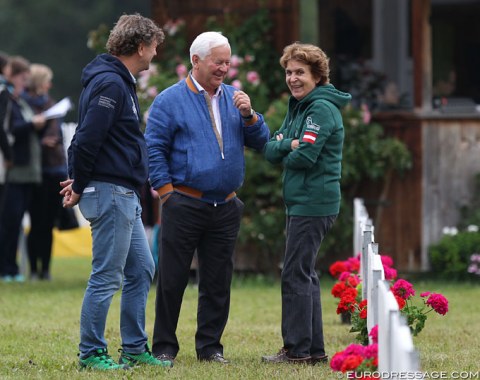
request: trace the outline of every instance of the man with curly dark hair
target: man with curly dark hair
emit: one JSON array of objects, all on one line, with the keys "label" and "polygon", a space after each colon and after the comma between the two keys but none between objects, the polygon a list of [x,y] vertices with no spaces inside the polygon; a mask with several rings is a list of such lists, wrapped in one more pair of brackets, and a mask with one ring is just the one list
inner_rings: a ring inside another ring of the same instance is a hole
[{"label": "man with curly dark hair", "polygon": [[[145,313],[147,298],[154,274],[155,267],[141,219],[140,190],[148,179],[148,157],[146,145],[140,126],[141,114],[136,93],[136,75],[147,69],[156,52],[156,48],[164,40],[164,33],[153,21],[138,14],[121,16],[111,32],[106,46],[109,54],[100,54],[84,68],[82,75],[83,90],[80,98],[78,126],[69,148],[68,161],[69,180],[61,183],[64,207],[73,207],[77,202],[83,215],[90,223],[93,241],[92,270],[83,301],[80,322],[79,364],[81,368],[104,370],[124,369],[139,364],[169,367],[173,364],[167,360],[158,360],[151,353],[145,328]],[[115,362],[108,353],[104,334],[107,316],[112,297],[122,287],[120,327],[122,346],[119,363]]]}]

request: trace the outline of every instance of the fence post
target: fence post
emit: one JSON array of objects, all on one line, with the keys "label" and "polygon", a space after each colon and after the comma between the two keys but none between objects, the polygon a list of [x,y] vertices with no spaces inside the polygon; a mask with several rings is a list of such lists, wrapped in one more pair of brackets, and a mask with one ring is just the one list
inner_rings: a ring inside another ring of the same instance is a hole
[{"label": "fence post", "polygon": [[368,248],[369,244],[373,243],[373,226],[370,224],[364,226],[363,233],[363,243],[361,257],[361,267],[362,289],[362,299],[367,299],[368,293]]},{"label": "fence post", "polygon": [[387,373],[391,372],[392,355],[390,345],[392,327],[391,325],[392,317],[391,315],[399,312],[398,304],[389,288],[389,283],[386,281],[379,281],[378,285],[379,287],[379,296],[378,300],[379,305],[378,334],[378,371],[381,373]]},{"label": "fence post", "polygon": [[399,312],[392,315],[392,324],[390,344],[391,356],[390,371],[393,373],[414,373],[419,371],[419,359],[418,352],[414,349],[413,341],[410,329],[406,322],[404,317]]},{"label": "fence post", "polygon": [[355,257],[361,253],[362,245],[362,230],[368,219],[368,213],[364,205],[363,199],[359,198],[354,198],[354,222],[353,245],[353,257]]},{"label": "fence post", "polygon": [[370,245],[372,253],[368,255],[371,261],[369,265],[369,289],[367,301],[367,330],[370,331],[374,326],[378,324],[379,303],[378,298],[378,292],[379,294],[378,285],[379,281],[385,280],[384,272],[383,267],[380,256],[375,252],[378,252],[378,244],[374,243]]}]

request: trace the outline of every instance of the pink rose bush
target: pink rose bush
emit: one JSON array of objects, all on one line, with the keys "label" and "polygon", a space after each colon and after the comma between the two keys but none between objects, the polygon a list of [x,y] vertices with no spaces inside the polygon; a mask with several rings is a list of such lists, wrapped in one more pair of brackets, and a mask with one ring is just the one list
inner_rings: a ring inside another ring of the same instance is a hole
[{"label": "pink rose bush", "polygon": [[479,276],[480,276],[480,254],[478,253],[473,253],[470,257],[470,263],[467,270],[469,274],[470,273]]}]

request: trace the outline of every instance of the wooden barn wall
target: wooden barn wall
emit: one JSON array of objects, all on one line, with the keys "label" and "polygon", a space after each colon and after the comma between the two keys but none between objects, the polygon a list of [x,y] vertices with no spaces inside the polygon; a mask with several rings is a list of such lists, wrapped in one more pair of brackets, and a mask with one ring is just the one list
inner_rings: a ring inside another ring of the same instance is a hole
[{"label": "wooden barn wall", "polygon": [[424,271],[429,269],[428,249],[430,245],[439,241],[442,236],[442,231],[445,226],[456,226],[459,221],[459,208],[470,203],[474,190],[474,178],[480,171],[480,119],[456,118],[422,118],[412,114],[387,113],[376,115],[376,120],[383,125],[387,134],[398,138],[408,146],[413,158],[413,168],[403,175],[393,175],[385,193],[383,183],[364,183],[358,195],[365,199],[367,208],[375,226],[375,239],[379,244],[380,252],[389,255],[394,259],[396,268],[402,271]]},{"label": "wooden barn wall", "polygon": [[396,137],[406,144],[412,155],[413,163],[411,169],[402,174],[394,172],[391,176],[386,176],[387,184],[366,182],[361,188],[359,195],[365,199],[368,211],[373,220],[375,227],[375,239],[378,244],[381,253],[391,256],[394,260],[394,264],[397,269],[403,271],[415,271],[421,268],[421,217],[422,193],[421,189],[422,173],[422,138],[420,122],[412,113],[386,113],[376,115],[375,120],[382,124],[388,136]]},{"label": "wooden barn wall", "polygon": [[423,245],[422,249],[424,257],[428,260],[428,247],[433,243],[437,243],[442,236],[442,231],[445,226],[456,226],[459,221],[459,207],[470,204],[474,191],[474,177],[480,173],[480,119],[446,119],[444,120],[426,120],[422,122],[423,148],[424,154],[423,177]]},{"label": "wooden barn wall", "polygon": [[274,25],[272,30],[274,45],[279,54],[283,51],[284,46],[299,39],[299,0],[267,0],[263,1],[253,0],[184,0],[180,1],[176,0],[152,0],[152,18],[160,25],[164,25],[167,20],[181,18],[186,21],[187,27],[188,43],[190,44],[196,36],[202,32],[206,31],[205,24],[208,18],[215,15],[220,22],[227,15],[240,19],[246,19],[253,14],[259,9],[268,8]]}]

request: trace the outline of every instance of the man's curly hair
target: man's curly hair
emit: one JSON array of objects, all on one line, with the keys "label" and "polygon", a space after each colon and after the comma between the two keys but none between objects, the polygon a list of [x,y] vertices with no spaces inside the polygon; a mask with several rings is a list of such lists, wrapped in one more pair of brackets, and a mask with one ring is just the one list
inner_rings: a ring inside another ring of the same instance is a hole
[{"label": "man's curly hair", "polygon": [[146,18],[137,13],[130,15],[122,15],[119,19],[110,33],[106,46],[108,53],[109,53],[115,56],[130,56],[137,52],[139,46],[142,42],[148,46],[155,41],[160,45],[164,39],[164,32],[155,22],[148,18]]}]

